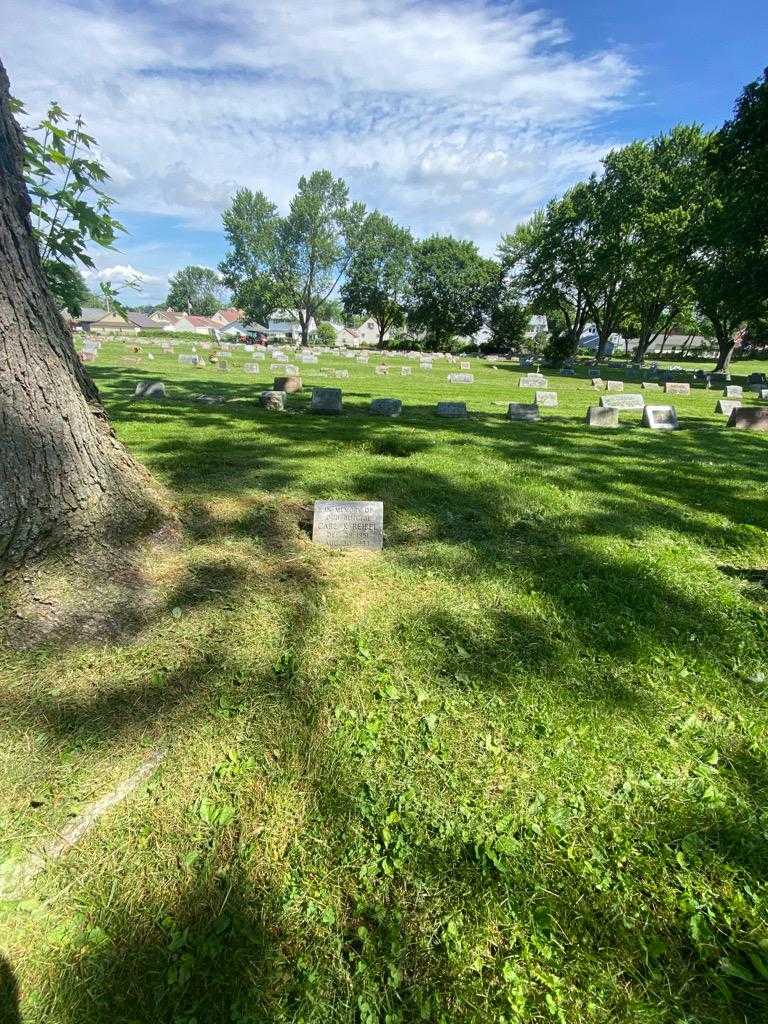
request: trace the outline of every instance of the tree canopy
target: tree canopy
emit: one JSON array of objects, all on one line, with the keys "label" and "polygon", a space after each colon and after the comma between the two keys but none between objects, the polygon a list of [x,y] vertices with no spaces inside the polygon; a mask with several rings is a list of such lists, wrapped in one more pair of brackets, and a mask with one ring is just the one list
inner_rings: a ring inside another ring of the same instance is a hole
[{"label": "tree canopy", "polygon": [[367,217],[362,241],[352,260],[341,293],[347,315],[367,315],[375,319],[379,332],[379,345],[385,348],[387,332],[404,325],[410,293],[414,243],[411,232],[397,225],[389,218],[375,210]]},{"label": "tree canopy", "polygon": [[318,317],[340,283],[362,239],[366,211],[362,203],[350,201],[347,185],[324,169],[301,179],[287,215],[281,217],[276,206],[262,193],[240,188],[223,218],[229,249],[220,266],[226,284],[233,290],[235,302],[253,319],[264,320],[275,308],[294,312],[301,326],[303,344],[308,344],[310,320]]},{"label": "tree canopy", "polygon": [[201,266],[192,265],[183,268],[169,278],[169,291],[166,302],[168,307],[200,316],[210,316],[222,308],[224,292],[220,276],[212,269]]}]

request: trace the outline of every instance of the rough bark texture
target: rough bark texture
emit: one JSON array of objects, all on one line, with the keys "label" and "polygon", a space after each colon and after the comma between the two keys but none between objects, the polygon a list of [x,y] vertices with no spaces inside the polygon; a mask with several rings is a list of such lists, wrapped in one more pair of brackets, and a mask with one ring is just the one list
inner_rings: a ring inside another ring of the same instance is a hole
[{"label": "rough bark texture", "polygon": [[147,472],[134,461],[113,434],[94,385],[81,364],[43,276],[29,218],[30,202],[22,175],[23,148],[20,131],[10,113],[8,76],[0,63],[0,564],[16,564],[98,534],[125,539],[158,518],[158,501]]}]

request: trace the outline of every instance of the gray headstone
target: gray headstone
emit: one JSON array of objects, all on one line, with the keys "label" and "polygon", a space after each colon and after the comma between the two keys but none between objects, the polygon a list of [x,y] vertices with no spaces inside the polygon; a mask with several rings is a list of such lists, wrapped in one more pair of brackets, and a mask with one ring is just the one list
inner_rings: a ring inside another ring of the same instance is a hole
[{"label": "gray headstone", "polygon": [[540,419],[540,414],[538,405],[534,404],[514,403],[509,403],[507,410],[507,419],[517,421],[536,421]]},{"label": "gray headstone", "polygon": [[763,401],[768,401],[768,389],[761,389],[758,395],[759,399]]},{"label": "gray headstone", "polygon": [[137,383],[134,395],[135,399],[150,399],[166,398],[166,393],[165,384],[161,381],[147,381]]},{"label": "gray headstone", "polygon": [[474,376],[470,373],[451,373],[446,376],[449,383],[470,383],[474,382]]},{"label": "gray headstone", "polygon": [[262,407],[270,411],[285,411],[285,406],[286,392],[281,390],[268,390],[261,393],[259,397],[259,402]]},{"label": "gray headstone", "polygon": [[372,415],[377,415],[391,417],[395,417],[399,416],[402,410],[402,404],[401,400],[392,398],[378,398],[371,401],[368,412]]},{"label": "gray headstone", "polygon": [[335,388],[322,388],[318,387],[313,389],[310,409],[314,412],[326,414],[340,414],[342,411],[342,393],[341,389]]},{"label": "gray headstone", "polygon": [[738,385],[729,385],[725,387],[724,396],[729,399],[741,399],[743,396],[743,388]]},{"label": "gray headstone", "polygon": [[727,424],[728,427],[736,429],[759,432],[768,432],[768,408],[760,407],[742,407],[732,411]]},{"label": "gray headstone", "polygon": [[734,409],[741,408],[742,404],[740,400],[734,400],[720,399],[717,403],[715,410],[716,413],[718,413],[730,416]]},{"label": "gray headstone", "polygon": [[438,402],[435,411],[438,416],[450,418],[462,418],[467,416],[467,412],[466,403],[462,402],[450,402],[445,401]]},{"label": "gray headstone", "polygon": [[213,405],[221,404],[225,402],[225,397],[220,395],[202,394],[195,397],[194,400],[202,404]]},{"label": "gray headstone", "polygon": [[547,378],[546,378],[540,374],[528,374],[520,377],[519,383],[519,387],[524,388],[546,388],[548,384]]},{"label": "gray headstone", "polygon": [[605,382],[602,378],[598,377],[594,377],[590,380],[593,388],[603,389],[605,386]]},{"label": "gray headstone", "polygon": [[683,396],[689,396],[691,392],[690,383],[670,382],[666,382],[664,389],[665,393],[668,394]]},{"label": "gray headstone", "polygon": [[661,386],[659,383],[649,382],[646,381],[641,384],[641,389],[648,391],[661,391]]},{"label": "gray headstone", "polygon": [[557,392],[551,391],[536,391],[535,401],[537,406],[546,407],[558,407],[558,397]]},{"label": "gray headstone", "polygon": [[260,371],[260,367],[258,363],[252,362],[248,362],[243,365],[243,371],[247,373],[251,373],[258,374]]},{"label": "gray headstone", "polygon": [[675,407],[667,405],[648,405],[644,408],[642,420],[642,426],[658,430],[672,430],[678,428],[678,422]]},{"label": "gray headstone", "polygon": [[273,391],[282,391],[288,393],[294,393],[302,390],[303,385],[302,378],[298,376],[286,376],[282,377],[275,377],[273,383]]},{"label": "gray headstone", "polygon": [[622,393],[624,390],[624,385],[623,381],[611,380],[606,381],[606,388],[607,392],[612,393]]},{"label": "gray headstone", "polygon": [[339,549],[358,549],[381,550],[383,545],[383,503],[379,501],[314,501],[314,511],[312,541],[316,543]]},{"label": "gray headstone", "polygon": [[617,408],[598,406],[590,406],[587,411],[586,418],[586,423],[588,427],[595,428],[611,428],[619,426],[619,416]]},{"label": "gray headstone", "polygon": [[600,398],[600,406],[605,407],[619,409],[625,409],[640,410],[644,408],[645,402],[643,395],[638,393],[623,393],[625,394],[602,395]]}]

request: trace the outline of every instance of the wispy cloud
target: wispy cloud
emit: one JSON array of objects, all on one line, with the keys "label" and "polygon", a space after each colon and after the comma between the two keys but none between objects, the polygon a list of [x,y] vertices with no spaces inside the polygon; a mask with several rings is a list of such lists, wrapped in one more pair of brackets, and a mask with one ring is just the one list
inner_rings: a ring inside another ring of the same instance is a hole
[{"label": "wispy cloud", "polygon": [[142,5],[96,0],[4,0],[4,52],[15,93],[37,113],[51,97],[84,116],[101,145],[122,210],[178,216],[197,227],[218,227],[221,211],[237,184],[261,188],[284,206],[300,174],[325,166],[348,179],[354,194],[422,232],[450,230],[473,237],[488,250],[501,232],[575,178],[593,170],[611,140],[601,126],[635,83],[637,73],[621,52],[604,50],[584,57],[570,53],[567,26],[543,12],[467,0],[334,0],[322,5],[309,0],[195,0],[149,0]]}]

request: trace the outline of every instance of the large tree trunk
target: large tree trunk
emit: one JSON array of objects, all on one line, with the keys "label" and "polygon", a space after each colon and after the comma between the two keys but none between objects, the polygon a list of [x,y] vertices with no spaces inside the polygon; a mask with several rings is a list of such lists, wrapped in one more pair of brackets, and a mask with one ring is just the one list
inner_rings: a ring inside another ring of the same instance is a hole
[{"label": "large tree trunk", "polygon": [[722,334],[718,333],[717,339],[718,347],[718,352],[717,361],[713,372],[727,371],[730,365],[733,354],[735,349],[736,343],[733,337],[730,333]]},{"label": "large tree trunk", "polygon": [[10,112],[8,77],[0,63],[0,564],[15,564],[89,539],[94,535],[124,539],[159,518],[160,503],[146,471],[133,461],[112,432],[95,386],[80,363],[70,337],[45,282],[29,219],[30,201],[22,175],[23,148],[21,134]]}]

